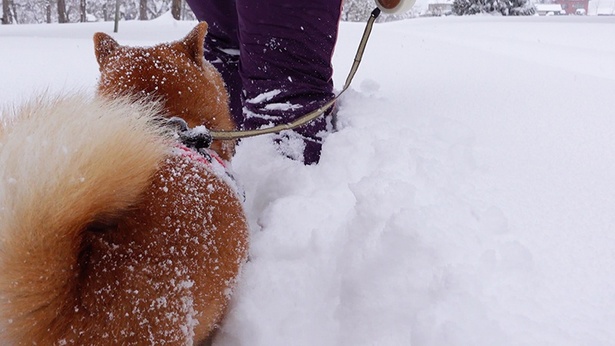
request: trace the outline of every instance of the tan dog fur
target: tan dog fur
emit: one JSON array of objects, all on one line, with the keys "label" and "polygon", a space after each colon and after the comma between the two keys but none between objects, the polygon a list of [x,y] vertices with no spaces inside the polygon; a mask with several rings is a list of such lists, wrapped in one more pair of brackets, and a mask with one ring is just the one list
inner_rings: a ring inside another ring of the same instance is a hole
[{"label": "tan dog fur", "polygon": [[[120,46],[114,39],[103,33],[97,33],[94,37],[96,58],[100,66],[101,75],[98,92],[111,97],[130,94],[159,98],[164,105],[165,110],[172,116],[178,116],[187,121],[190,127],[204,125],[210,129],[231,131],[236,129],[228,107],[228,95],[222,77],[216,69],[203,58],[203,46],[208,24],[202,21],[183,40],[167,44],[162,44],[148,48]],[[215,141],[211,147],[226,160],[230,160],[234,152],[235,141]]]},{"label": "tan dog fur", "polygon": [[[205,340],[223,316],[230,294],[247,253],[248,231],[243,209],[235,191],[205,164],[175,152],[172,136],[155,121],[161,115],[180,114],[193,125],[204,123],[215,129],[232,129],[224,86],[218,73],[200,62],[206,25],[201,23],[182,41],[150,48],[122,48],[105,34],[97,34],[95,41],[97,58],[101,66],[101,95],[92,99],[82,96],[35,100],[12,114],[2,114],[8,121],[0,130],[0,343],[4,345],[146,345],[151,344],[190,345]],[[167,74],[141,60],[148,56],[157,59],[170,69],[174,66],[182,73]],[[231,158],[233,143],[218,143],[217,147],[222,157]],[[131,65],[142,72],[132,85],[125,77]],[[159,99],[160,103],[134,102],[136,96],[145,95]]]}]

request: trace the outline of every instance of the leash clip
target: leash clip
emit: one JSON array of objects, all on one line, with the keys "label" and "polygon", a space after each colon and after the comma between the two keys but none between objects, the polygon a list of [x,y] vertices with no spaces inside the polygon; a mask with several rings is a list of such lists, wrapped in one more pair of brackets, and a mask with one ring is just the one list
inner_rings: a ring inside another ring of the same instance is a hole
[{"label": "leash clip", "polygon": [[199,126],[192,128],[190,128],[185,120],[179,117],[173,117],[168,120],[168,125],[176,131],[177,138],[182,144],[199,152],[203,149],[209,148],[212,144],[213,138],[209,130],[203,126]]}]

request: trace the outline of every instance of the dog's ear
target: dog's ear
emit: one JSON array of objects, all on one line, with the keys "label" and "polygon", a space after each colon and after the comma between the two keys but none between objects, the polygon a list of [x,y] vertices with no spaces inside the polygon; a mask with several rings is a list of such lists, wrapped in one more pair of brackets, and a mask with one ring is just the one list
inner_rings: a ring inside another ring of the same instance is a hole
[{"label": "dog's ear", "polygon": [[99,32],[94,35],[94,45],[96,58],[98,62],[99,66],[102,66],[107,57],[120,46],[112,37],[107,34]]},{"label": "dog's ear", "polygon": [[198,66],[202,66],[203,57],[204,51],[204,40],[207,33],[208,25],[207,23],[203,21],[198,24],[181,42],[185,48],[191,60],[193,60]]}]

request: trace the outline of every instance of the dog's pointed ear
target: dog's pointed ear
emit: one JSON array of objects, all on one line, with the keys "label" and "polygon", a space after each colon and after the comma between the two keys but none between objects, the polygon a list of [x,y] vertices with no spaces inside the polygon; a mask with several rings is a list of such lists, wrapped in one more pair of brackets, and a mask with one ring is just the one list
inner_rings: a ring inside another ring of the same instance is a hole
[{"label": "dog's pointed ear", "polygon": [[198,24],[181,42],[185,47],[190,58],[200,66],[202,65],[204,50],[204,40],[207,33],[208,25],[207,23],[203,21]]},{"label": "dog's pointed ear", "polygon": [[107,57],[120,46],[117,41],[115,41],[110,35],[103,33],[99,32],[94,35],[94,46],[96,58],[98,62],[99,66],[102,66]]}]

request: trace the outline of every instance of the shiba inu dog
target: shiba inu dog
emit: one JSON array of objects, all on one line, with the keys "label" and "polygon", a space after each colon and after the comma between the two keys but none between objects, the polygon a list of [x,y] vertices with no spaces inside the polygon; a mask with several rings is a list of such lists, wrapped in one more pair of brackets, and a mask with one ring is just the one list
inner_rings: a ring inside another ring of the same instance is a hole
[{"label": "shiba inu dog", "polygon": [[3,116],[0,128],[0,337],[2,344],[34,345],[133,345],[150,344],[183,345],[197,344],[207,338],[223,316],[242,264],[247,257],[248,229],[240,194],[224,168],[234,151],[234,143],[214,141],[209,154],[187,147],[176,141],[176,136],[164,119],[172,116],[181,117],[192,127],[200,125],[217,130],[232,130],[234,126],[228,111],[228,99],[221,76],[203,58],[203,42],[208,24],[201,23],[181,41],[146,48],[121,46],[107,34],[97,33],[94,38],[96,56],[101,72],[97,96],[77,95],[51,98],[43,96]]}]

